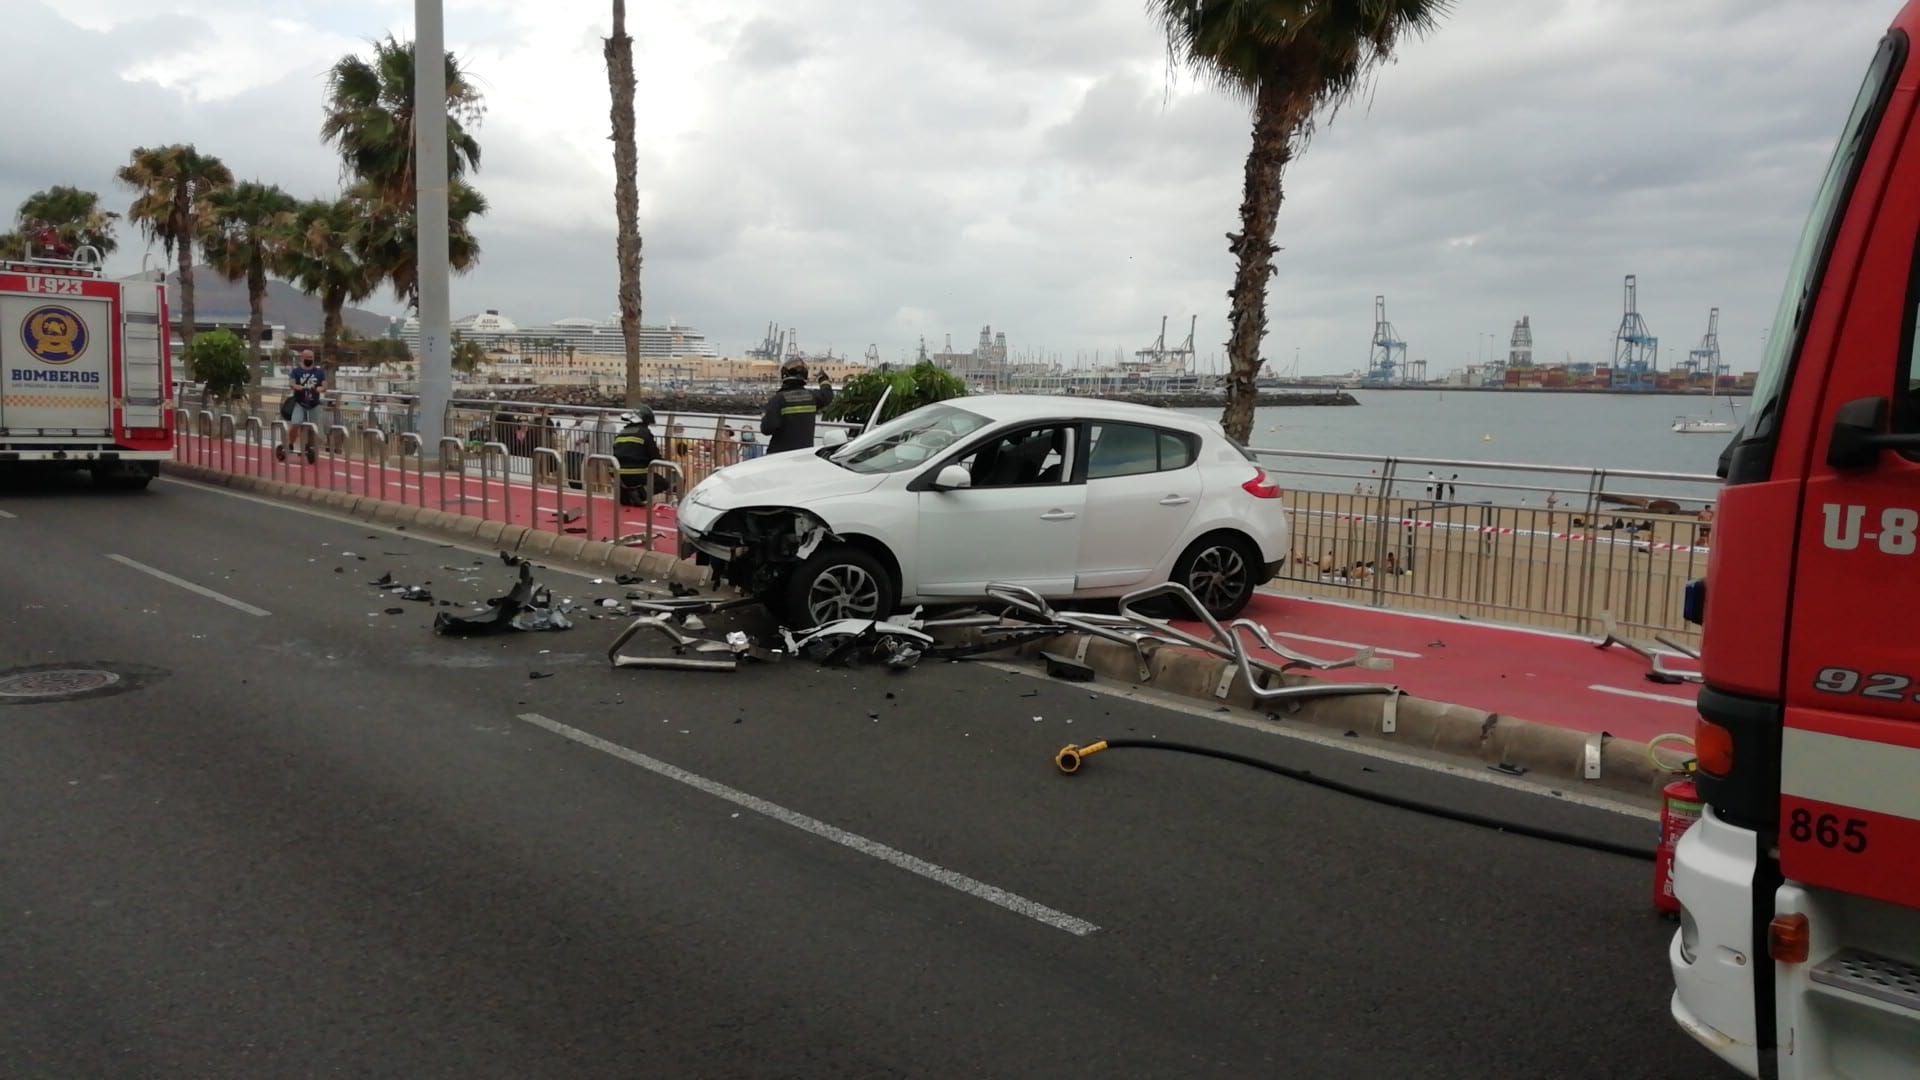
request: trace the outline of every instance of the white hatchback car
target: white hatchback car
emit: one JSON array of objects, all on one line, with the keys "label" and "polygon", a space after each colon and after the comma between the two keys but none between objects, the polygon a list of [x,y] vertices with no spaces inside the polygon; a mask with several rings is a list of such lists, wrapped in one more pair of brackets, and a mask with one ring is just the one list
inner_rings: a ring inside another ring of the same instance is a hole
[{"label": "white hatchback car", "polygon": [[990,582],[1015,583],[1053,599],[1111,597],[1170,580],[1182,583],[1217,617],[1234,616],[1278,569],[1288,552],[1288,522],[1280,491],[1252,458],[1213,423],[1151,407],[1073,398],[1001,394],[962,398],[917,409],[840,446],[761,457],[725,468],[692,489],[679,510],[682,553],[714,566],[719,576],[768,601],[790,626],[814,625],[841,618],[883,617],[904,606],[982,599]]}]

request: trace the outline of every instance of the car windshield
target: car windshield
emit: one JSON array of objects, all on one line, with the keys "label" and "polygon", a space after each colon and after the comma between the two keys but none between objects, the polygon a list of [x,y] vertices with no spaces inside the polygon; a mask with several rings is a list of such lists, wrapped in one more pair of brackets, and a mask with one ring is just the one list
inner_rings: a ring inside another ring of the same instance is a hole
[{"label": "car windshield", "polygon": [[921,408],[880,426],[832,454],[828,460],[858,473],[890,473],[910,469],[929,461],[934,455],[990,422],[987,417],[949,405],[937,404]]}]

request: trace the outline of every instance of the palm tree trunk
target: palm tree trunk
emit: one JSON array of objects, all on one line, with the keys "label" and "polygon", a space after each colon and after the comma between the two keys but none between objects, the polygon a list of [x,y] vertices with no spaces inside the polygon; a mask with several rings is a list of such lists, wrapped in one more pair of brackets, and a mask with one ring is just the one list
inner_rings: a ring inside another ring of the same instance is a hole
[{"label": "palm tree trunk", "polygon": [[334,370],[343,321],[342,311],[345,303],[345,292],[341,290],[328,290],[322,295],[323,327],[320,364],[329,374]]},{"label": "palm tree trunk", "polygon": [[257,415],[261,403],[261,396],[266,376],[265,364],[261,349],[261,341],[264,331],[264,301],[266,292],[265,269],[263,264],[257,257],[250,266],[247,275],[250,311],[248,330],[248,341],[254,376],[250,397],[251,406]]},{"label": "palm tree trunk", "polygon": [[637,226],[637,158],[634,111],[636,84],[633,66],[632,41],[624,30],[625,0],[612,0],[612,33],[604,44],[612,101],[611,115],[616,173],[615,201],[618,226],[619,301],[626,365],[625,403],[630,407],[641,405],[639,332],[642,300],[640,280],[642,242]]},{"label": "palm tree trunk", "polygon": [[1264,84],[1256,97],[1252,142],[1245,167],[1240,233],[1228,235],[1230,249],[1238,259],[1234,288],[1229,292],[1231,332],[1228,348],[1230,362],[1222,424],[1228,435],[1246,444],[1250,439],[1257,396],[1256,380],[1262,364],[1260,351],[1266,328],[1266,291],[1274,269],[1272,259],[1279,249],[1272,242],[1283,197],[1283,173],[1292,156],[1294,134],[1310,113],[1311,99],[1290,93],[1283,85]]},{"label": "palm tree trunk", "polygon": [[192,274],[192,259],[194,247],[193,222],[190,199],[176,193],[172,224],[177,248],[181,307],[178,317],[184,350],[190,348],[194,338],[195,328],[194,286]]}]

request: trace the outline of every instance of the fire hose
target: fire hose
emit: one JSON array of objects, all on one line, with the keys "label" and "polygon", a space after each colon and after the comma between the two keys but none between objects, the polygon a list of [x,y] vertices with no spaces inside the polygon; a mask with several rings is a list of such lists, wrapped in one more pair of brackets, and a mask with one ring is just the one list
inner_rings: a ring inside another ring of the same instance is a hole
[{"label": "fire hose", "polygon": [[1298,768],[1212,747],[1155,739],[1116,738],[1096,741],[1085,745],[1068,744],[1055,755],[1055,765],[1065,775],[1077,774],[1088,757],[1113,749],[1153,749],[1189,754],[1245,765],[1362,800],[1474,826],[1640,860],[1655,861],[1656,850],[1510,821],[1363,788]]}]

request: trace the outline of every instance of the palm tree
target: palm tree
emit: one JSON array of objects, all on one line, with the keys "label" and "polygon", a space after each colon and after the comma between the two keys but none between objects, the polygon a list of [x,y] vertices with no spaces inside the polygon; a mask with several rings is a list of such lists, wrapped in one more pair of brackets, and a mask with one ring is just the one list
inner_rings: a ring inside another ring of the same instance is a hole
[{"label": "palm tree", "polygon": [[343,325],[343,309],[349,301],[360,301],[372,293],[378,284],[351,246],[351,239],[361,211],[357,201],[344,197],[333,200],[313,200],[300,204],[288,220],[278,269],[300,288],[320,299],[323,315],[320,363],[329,370],[336,366]]},{"label": "palm tree", "polygon": [[1403,39],[1432,31],[1451,5],[1451,0],[1149,0],[1149,9],[1163,27],[1172,57],[1250,104],[1253,115],[1252,144],[1245,163],[1240,232],[1229,235],[1229,250],[1238,258],[1231,303],[1230,371],[1222,423],[1229,434],[1244,441],[1250,436],[1266,319],[1266,293],[1277,250],[1273,238],[1283,197],[1283,171],[1308,140],[1316,113],[1338,108],[1377,66],[1390,59]]},{"label": "palm tree", "polygon": [[603,43],[612,100],[611,118],[616,174],[615,198],[618,233],[616,249],[619,275],[618,295],[626,365],[625,403],[631,408],[641,405],[639,328],[642,310],[640,275],[642,259],[642,239],[638,233],[637,160],[634,108],[636,87],[631,38],[625,31],[625,0],[612,0],[612,33]]},{"label": "palm tree", "polygon": [[[374,280],[391,283],[397,297],[417,307],[417,287],[414,158],[414,47],[390,37],[373,43],[372,59],[349,54],[329,71],[326,115],[320,132],[340,153],[344,172],[355,181],[349,193],[362,216],[352,243]],[[448,106],[450,261],[454,271],[465,271],[476,261],[480,252],[467,223],[487,209],[486,200],[460,178],[479,167],[480,147],[467,129],[485,114],[481,95],[452,52],[445,56]]]},{"label": "palm tree", "polygon": [[[358,208],[349,243],[363,263],[373,283],[388,282],[396,298],[416,308],[418,297],[417,264],[417,225],[411,202],[398,207],[378,199],[368,185],[362,184],[348,194]],[[480,248],[468,225],[469,219],[486,213],[487,201],[474,188],[456,181],[449,188],[449,266],[457,273],[470,269],[479,258]]]},{"label": "palm tree", "polygon": [[200,231],[200,243],[213,269],[229,281],[246,281],[250,306],[248,341],[255,373],[251,391],[252,403],[256,409],[266,372],[260,346],[264,327],[264,306],[268,269],[281,264],[287,239],[288,225],[298,205],[294,198],[276,186],[246,180],[212,195],[209,218]]},{"label": "palm tree", "polygon": [[69,186],[58,185],[29,195],[19,206],[16,215],[17,242],[23,253],[28,242],[39,248],[51,240],[68,249],[90,246],[103,256],[110,254],[118,247],[113,235],[114,223],[121,215],[101,209],[98,193]]},{"label": "palm tree", "polygon": [[[400,43],[391,36],[375,42],[372,60],[352,54],[339,59],[328,74],[326,115],[321,130],[323,140],[337,146],[347,176],[371,183],[376,196],[388,204],[411,206],[414,198],[414,49],[412,43]],[[477,123],[484,114],[483,98],[451,50],[445,57],[448,112],[448,177],[455,181],[479,167],[480,147],[465,126]]]},{"label": "palm tree", "polygon": [[136,148],[130,154],[129,163],[116,171],[117,180],[137,191],[127,217],[140,226],[149,243],[158,239],[168,257],[177,255],[181,302],[179,323],[183,346],[191,347],[194,336],[195,320],[193,253],[196,238],[211,216],[211,195],[233,184],[232,172],[215,156],[202,154],[190,143]]}]

